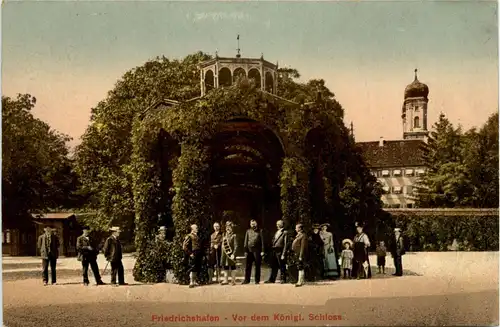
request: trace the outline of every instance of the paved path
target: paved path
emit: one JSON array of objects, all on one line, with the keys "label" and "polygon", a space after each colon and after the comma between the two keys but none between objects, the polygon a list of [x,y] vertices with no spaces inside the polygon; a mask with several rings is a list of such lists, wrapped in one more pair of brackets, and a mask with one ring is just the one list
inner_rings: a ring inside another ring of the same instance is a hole
[{"label": "paved path", "polygon": [[[145,285],[133,283],[131,274],[127,273],[127,281],[133,285],[125,287],[84,287],[80,284],[79,263],[73,258],[59,260],[61,267],[79,274],[58,278],[61,285],[42,287],[39,274],[33,278],[5,279],[3,286],[4,292],[4,319],[7,326],[48,326],[51,318],[53,326],[78,326],[84,323],[88,326],[108,326],[112,324],[123,326],[145,326],[163,324],[175,326],[199,326],[224,325],[228,326],[273,325],[297,326],[302,325],[412,325],[498,325],[498,253],[472,252],[462,252],[407,254],[404,259],[405,271],[409,274],[399,278],[374,274],[373,280],[343,280],[295,288],[291,285],[274,284],[225,286],[213,285],[191,289],[184,286],[169,284]],[[218,318],[219,322],[162,322],[157,320],[175,315],[189,314],[210,314]],[[4,268],[19,264],[35,263],[39,259],[21,258],[5,258],[2,263]],[[125,269],[132,269],[134,261],[129,255],[124,261]],[[301,320],[296,322],[288,320],[281,313],[295,314]],[[11,270],[3,273],[11,278],[27,272]],[[255,319],[269,316],[269,320],[252,321],[253,314]],[[393,273],[393,268],[391,263],[388,268],[388,273]]]}]

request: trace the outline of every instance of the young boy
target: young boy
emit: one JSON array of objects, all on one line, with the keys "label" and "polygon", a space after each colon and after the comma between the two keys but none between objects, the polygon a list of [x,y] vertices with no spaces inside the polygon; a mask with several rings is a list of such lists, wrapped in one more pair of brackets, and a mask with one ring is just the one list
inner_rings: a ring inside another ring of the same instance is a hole
[{"label": "young boy", "polygon": [[380,241],[380,242],[376,249],[377,258],[378,272],[380,274],[382,270],[382,274],[385,274],[385,269],[386,253],[386,249],[384,241]]}]

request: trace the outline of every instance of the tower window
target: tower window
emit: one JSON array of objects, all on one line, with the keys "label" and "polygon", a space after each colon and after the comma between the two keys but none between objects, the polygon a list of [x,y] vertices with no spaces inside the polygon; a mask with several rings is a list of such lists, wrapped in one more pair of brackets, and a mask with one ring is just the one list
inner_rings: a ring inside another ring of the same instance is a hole
[{"label": "tower window", "polygon": [[420,120],[418,116],[414,118],[414,128],[420,128]]},{"label": "tower window", "polygon": [[414,109],[417,113],[420,109],[420,108],[418,105],[414,107]]}]

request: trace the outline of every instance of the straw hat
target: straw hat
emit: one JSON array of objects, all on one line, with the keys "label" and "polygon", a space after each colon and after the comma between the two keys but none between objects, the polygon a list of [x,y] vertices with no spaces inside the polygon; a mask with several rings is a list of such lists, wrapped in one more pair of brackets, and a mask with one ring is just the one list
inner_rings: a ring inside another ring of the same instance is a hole
[{"label": "straw hat", "polygon": [[159,229],[159,231],[166,231],[166,226],[160,226]]},{"label": "straw hat", "polygon": [[118,227],[114,226],[109,229],[111,232],[121,232],[121,229]]},{"label": "straw hat", "polygon": [[330,227],[330,224],[328,223],[324,223],[320,225],[321,228],[325,226],[328,227]]},{"label": "straw hat", "polygon": [[342,242],[342,244],[343,246],[346,242],[347,243],[352,247],[353,243],[352,240],[348,239],[344,239]]}]

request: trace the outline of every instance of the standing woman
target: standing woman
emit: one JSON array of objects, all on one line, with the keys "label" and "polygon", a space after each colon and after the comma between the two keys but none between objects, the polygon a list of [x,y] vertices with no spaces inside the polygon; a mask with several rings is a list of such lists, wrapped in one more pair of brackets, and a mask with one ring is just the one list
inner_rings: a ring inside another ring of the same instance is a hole
[{"label": "standing woman", "polygon": [[236,265],[235,254],[237,250],[237,241],[236,236],[233,232],[233,226],[232,222],[227,221],[226,224],[226,231],[222,238],[222,247],[221,264],[224,269],[224,280],[220,283],[223,285],[228,285],[228,276],[230,270],[231,272],[231,285],[235,286],[236,278]]},{"label": "standing woman", "polygon": [[326,223],[321,225],[320,236],[323,242],[324,264],[324,275],[326,278],[339,277],[339,267],[334,245],[333,234],[327,230],[330,224]]},{"label": "standing woman", "polygon": [[354,251],[353,271],[352,269],[353,277],[362,278],[371,278],[371,271],[368,254],[368,249],[370,246],[370,242],[368,237],[363,231],[364,224],[360,223],[356,223],[356,227],[357,233],[354,238],[354,246],[353,253]]}]

